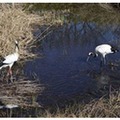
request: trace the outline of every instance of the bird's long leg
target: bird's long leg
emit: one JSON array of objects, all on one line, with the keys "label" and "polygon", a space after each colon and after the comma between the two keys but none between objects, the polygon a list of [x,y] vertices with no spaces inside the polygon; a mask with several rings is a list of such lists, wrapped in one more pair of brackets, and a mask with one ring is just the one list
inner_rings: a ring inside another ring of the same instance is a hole
[{"label": "bird's long leg", "polygon": [[104,66],[106,64],[106,60],[104,55],[103,59],[104,61]]},{"label": "bird's long leg", "polygon": [[12,76],[12,69],[10,67],[9,70],[10,76]]},{"label": "bird's long leg", "polygon": [[10,66],[7,73],[7,78],[10,74]]},{"label": "bird's long leg", "polygon": [[12,76],[12,71],[10,67],[9,67],[8,71],[7,76]]},{"label": "bird's long leg", "polygon": [[9,70],[10,76],[10,81],[13,82],[12,70],[10,66]]},{"label": "bird's long leg", "polygon": [[10,70],[9,69],[11,68],[8,68],[8,71],[6,76],[7,78],[7,84],[9,80],[10,79],[8,79],[10,74]]},{"label": "bird's long leg", "polygon": [[104,65],[103,64],[103,57],[101,57],[100,66]]},{"label": "bird's long leg", "polygon": [[11,67],[9,67],[7,75],[8,76],[10,77],[10,81],[13,82],[12,77],[13,79],[12,75],[12,71]]}]

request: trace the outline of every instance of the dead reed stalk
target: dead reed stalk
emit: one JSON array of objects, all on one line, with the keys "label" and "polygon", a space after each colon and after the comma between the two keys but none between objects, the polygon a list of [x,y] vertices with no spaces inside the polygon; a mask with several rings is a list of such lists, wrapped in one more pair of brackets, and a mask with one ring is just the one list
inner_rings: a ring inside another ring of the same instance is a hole
[{"label": "dead reed stalk", "polygon": [[51,113],[49,110],[47,110],[45,116],[50,117],[74,117],[72,118],[77,117],[120,117],[119,112],[120,114],[120,95],[119,91],[114,91],[109,94],[109,98],[106,98],[106,96],[104,96],[99,99],[95,99],[86,104],[86,103],[83,102],[83,104],[76,102],[74,102],[74,104],[66,106],[65,108],[61,110],[62,109],[57,108],[56,112]]},{"label": "dead reed stalk", "polygon": [[55,14],[51,12],[47,12],[39,14],[40,15],[33,13],[35,14],[30,13],[30,12],[23,9],[23,4],[0,4],[0,16],[1,14],[0,21],[0,56],[4,57],[5,56],[13,52],[14,50],[14,41],[17,40],[19,41],[20,49],[20,59],[25,59],[29,57],[31,58],[32,57],[36,55],[31,52],[31,50],[34,46],[35,47],[36,40],[33,35],[34,25],[40,25],[40,26],[44,25],[48,25],[48,26],[55,23],[55,21],[51,21],[54,15]]},{"label": "dead reed stalk", "polygon": [[2,4],[0,7],[0,15],[1,13],[0,22],[0,54],[1,56],[5,56],[9,54],[14,51],[14,41],[17,40],[19,41],[20,46],[20,50],[21,58],[27,57],[32,55],[30,54],[28,54],[28,52],[32,46],[34,42],[32,31],[31,23],[32,24],[37,23],[39,21],[39,17],[37,15],[29,14],[28,14],[20,7],[17,8],[8,4]]}]

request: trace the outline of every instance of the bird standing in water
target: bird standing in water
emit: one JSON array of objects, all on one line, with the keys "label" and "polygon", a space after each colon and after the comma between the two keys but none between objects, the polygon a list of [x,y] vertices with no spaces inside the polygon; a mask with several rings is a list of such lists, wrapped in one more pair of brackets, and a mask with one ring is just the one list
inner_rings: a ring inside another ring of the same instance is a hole
[{"label": "bird standing in water", "polygon": [[5,57],[4,58],[4,59],[0,66],[0,69],[7,67],[9,67],[7,75],[8,76],[12,77],[12,69],[11,69],[14,64],[17,60],[18,60],[19,56],[18,50],[19,51],[18,41],[15,41],[15,52],[14,53],[9,55]]},{"label": "bird standing in water", "polygon": [[103,44],[99,45],[96,47],[94,52],[89,52],[88,56],[87,61],[89,60],[90,56],[97,57],[99,54],[101,57],[101,63],[104,62],[102,63],[106,64],[106,58],[105,60],[106,55],[111,53],[115,53],[119,51],[118,49],[108,44]]}]

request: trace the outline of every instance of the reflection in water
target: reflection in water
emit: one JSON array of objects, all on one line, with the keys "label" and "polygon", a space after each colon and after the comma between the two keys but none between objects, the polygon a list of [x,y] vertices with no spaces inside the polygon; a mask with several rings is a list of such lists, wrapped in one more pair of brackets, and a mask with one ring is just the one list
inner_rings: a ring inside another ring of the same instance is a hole
[{"label": "reflection in water", "polygon": [[[116,45],[120,48],[119,40],[120,36],[119,31],[119,27],[114,25],[115,26],[98,26],[94,23],[78,22],[80,23],[74,24],[76,23],[65,24],[61,27],[54,29],[52,33],[47,36],[43,41],[42,46],[42,50],[40,47],[40,52],[44,53],[44,58],[38,58],[32,61],[26,63],[25,69],[24,70],[26,75],[30,77],[32,77],[33,73],[37,74],[38,78],[40,79],[40,83],[45,85],[46,89],[43,93],[43,97],[40,98],[40,101],[45,102],[50,102],[51,99],[55,101],[56,100],[60,98],[71,98],[69,97],[80,95],[84,93],[84,94],[91,91],[98,90],[105,87],[105,86],[114,85],[117,83],[117,85],[120,85],[120,82],[117,81],[120,79],[118,70],[120,69],[119,64],[119,56],[120,52],[113,55],[108,55],[107,58],[109,62],[105,67],[104,65],[102,69],[99,64],[100,64],[99,58],[91,59],[87,64],[86,59],[89,51],[90,51],[94,50],[95,46],[96,46],[103,43],[108,43]],[[108,66],[110,62],[117,62],[118,66],[117,65],[116,69],[110,69],[112,68]]]}]

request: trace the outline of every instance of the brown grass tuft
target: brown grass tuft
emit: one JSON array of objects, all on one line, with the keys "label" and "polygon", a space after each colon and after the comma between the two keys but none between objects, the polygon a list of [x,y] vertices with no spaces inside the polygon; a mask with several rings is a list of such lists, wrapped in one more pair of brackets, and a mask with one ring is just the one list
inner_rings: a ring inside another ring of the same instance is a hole
[{"label": "brown grass tuft", "polygon": [[119,91],[115,91],[110,93],[109,98],[106,98],[106,96],[104,96],[99,99],[95,99],[86,104],[86,103],[82,102],[84,103],[79,103],[74,101],[74,104],[70,105],[68,105],[63,109],[59,109],[59,106],[56,111],[51,113],[51,111],[50,110],[46,110],[46,112],[45,116],[48,117],[74,117],[72,118],[77,117],[120,117],[119,112],[120,114],[120,95]]},{"label": "brown grass tuft", "polygon": [[20,57],[21,59],[29,57],[34,57],[32,56],[36,55],[31,52],[31,48],[35,47],[35,44],[36,40],[33,35],[33,30],[34,30],[33,26],[36,25],[41,25],[39,26],[46,25],[50,25],[55,23],[56,21],[57,20],[51,21],[52,17],[53,19],[54,13],[48,12],[42,13],[38,15],[39,14],[33,14],[25,10],[24,9],[23,4],[0,4],[0,16],[1,14],[0,21],[0,56],[4,56],[3,57],[13,52],[14,52],[14,41],[17,40],[19,41],[20,49]]},{"label": "brown grass tuft", "polygon": [[42,84],[41,86],[37,80],[29,80],[22,76],[19,79],[19,81],[15,79],[14,83],[12,84],[7,84],[2,81],[1,82],[0,87],[1,85],[0,89],[1,93],[0,91],[0,102],[5,105],[10,104],[14,105],[18,105],[20,107],[25,106],[29,107],[27,106],[34,106],[34,107],[38,106],[36,107],[40,106],[37,102],[36,100],[38,95],[40,95],[42,92],[44,88]]},{"label": "brown grass tuft", "polygon": [[1,56],[5,56],[13,52],[14,52],[14,41],[17,40],[19,41],[20,49],[21,58],[27,57],[32,55],[30,54],[28,54],[28,48],[33,45],[34,42],[33,37],[31,24],[37,23],[39,21],[39,17],[36,15],[31,14],[27,14],[23,9],[22,11],[22,7],[15,8],[17,7],[13,6],[12,6],[8,4],[2,4],[0,7],[0,15],[1,13],[0,22],[0,54]]}]

